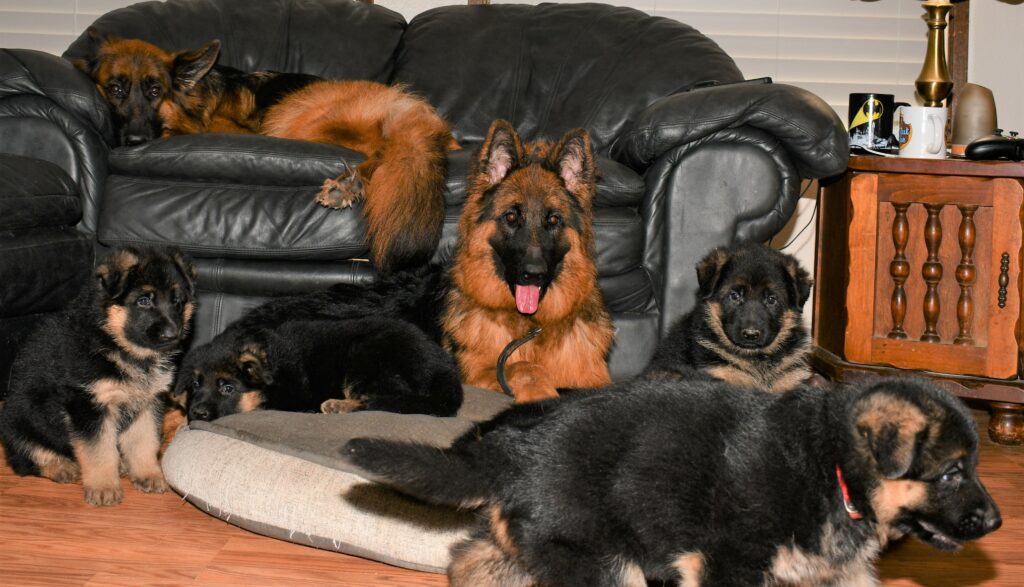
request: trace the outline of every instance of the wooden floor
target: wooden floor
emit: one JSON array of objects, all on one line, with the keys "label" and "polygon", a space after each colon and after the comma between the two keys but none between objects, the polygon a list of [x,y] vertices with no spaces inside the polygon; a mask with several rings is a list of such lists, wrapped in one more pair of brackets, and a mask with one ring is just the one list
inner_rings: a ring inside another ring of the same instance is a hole
[{"label": "wooden floor", "polygon": [[[172,586],[176,585],[319,586],[405,586],[446,585],[444,576],[408,571],[344,555],[301,546],[252,534],[203,513],[174,494],[145,495],[125,484],[126,500],[117,507],[97,508],[85,505],[80,485],[61,485],[38,478],[18,478],[5,463],[0,468],[0,586]],[[981,459],[981,476],[1003,512],[1004,524],[1000,530],[956,554],[938,552],[910,539],[890,548],[879,564],[885,586],[959,587],[964,586],[1020,587],[1024,580],[1024,447],[998,447],[984,438]],[[983,430],[988,416],[978,411],[979,428]]]}]

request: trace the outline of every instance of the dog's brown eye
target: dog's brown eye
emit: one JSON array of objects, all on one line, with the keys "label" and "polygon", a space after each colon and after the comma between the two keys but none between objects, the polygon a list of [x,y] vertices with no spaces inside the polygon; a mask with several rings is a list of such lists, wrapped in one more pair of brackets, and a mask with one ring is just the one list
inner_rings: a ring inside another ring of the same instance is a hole
[{"label": "dog's brown eye", "polygon": [[742,298],[742,294],[737,290],[730,290],[728,294],[729,299],[734,302],[739,302]]},{"label": "dog's brown eye", "polygon": [[153,299],[149,296],[142,296],[137,299],[136,303],[139,307],[148,308],[153,305]]},{"label": "dog's brown eye", "polygon": [[234,384],[226,383],[222,383],[219,388],[220,393],[224,395],[228,395],[232,394],[235,390]]},{"label": "dog's brown eye", "polygon": [[519,216],[513,211],[508,211],[504,217],[505,221],[509,224],[515,224]]},{"label": "dog's brown eye", "polygon": [[776,296],[773,294],[769,294],[765,296],[764,301],[765,304],[771,306],[776,304],[778,300]]},{"label": "dog's brown eye", "polygon": [[160,86],[151,86],[147,91],[147,96],[150,98],[156,98],[160,96],[162,92]]},{"label": "dog's brown eye", "polygon": [[107,87],[107,92],[114,97],[119,99],[125,97],[125,92],[122,86],[118,84],[112,84]]},{"label": "dog's brown eye", "polygon": [[547,219],[548,225],[553,226],[557,226],[561,223],[561,219],[558,215],[554,214],[550,214]]}]

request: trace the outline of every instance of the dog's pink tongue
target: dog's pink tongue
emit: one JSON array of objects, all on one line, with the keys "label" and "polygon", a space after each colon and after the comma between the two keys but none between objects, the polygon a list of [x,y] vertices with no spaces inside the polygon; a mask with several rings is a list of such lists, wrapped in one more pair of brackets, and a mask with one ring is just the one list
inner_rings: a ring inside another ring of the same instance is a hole
[{"label": "dog's pink tongue", "polygon": [[515,293],[516,305],[519,312],[528,315],[536,313],[539,305],[540,291],[540,287],[535,285],[515,285]]}]

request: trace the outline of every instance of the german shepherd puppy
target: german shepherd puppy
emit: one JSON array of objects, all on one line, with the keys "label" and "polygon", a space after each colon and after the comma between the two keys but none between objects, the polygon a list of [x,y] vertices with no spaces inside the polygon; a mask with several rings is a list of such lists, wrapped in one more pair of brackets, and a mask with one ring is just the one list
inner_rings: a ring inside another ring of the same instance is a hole
[{"label": "german shepherd puppy", "polygon": [[519,403],[554,396],[558,387],[597,387],[611,382],[606,360],[613,336],[611,321],[597,285],[592,224],[592,202],[596,190],[595,165],[588,133],[583,128],[570,131],[554,144],[540,143],[524,146],[511,124],[503,120],[494,121],[475,160],[467,185],[467,200],[460,218],[459,239],[450,273],[451,283],[442,323],[446,347],[457,357],[464,383],[499,391],[496,368],[498,357],[507,344],[539,326],[543,329],[538,337],[512,353],[506,374]]},{"label": "german shepherd puppy", "polygon": [[424,264],[432,257],[440,238],[443,221],[447,151],[459,148],[446,123],[428,103],[399,88],[365,80],[329,81],[307,75],[272,72],[245,73],[235,69],[216,65],[221,43],[215,40],[200,50],[172,53],[140,40],[103,36],[90,27],[95,49],[90,58],[73,63],[95,81],[97,88],[111,106],[115,128],[121,144],[137,144],[157,137],[208,132],[258,133],[270,136],[335,144],[362,153],[367,159],[339,177],[326,180],[315,201],[329,208],[346,208],[365,196],[364,210],[373,260],[381,271]]},{"label": "german shepherd puppy", "polygon": [[786,394],[769,394],[710,380],[675,382],[634,381],[622,386],[513,408],[463,436],[447,449],[373,439],[353,439],[345,449],[351,461],[397,489],[430,502],[482,510],[480,527],[470,539],[454,547],[448,573],[452,586],[644,586],[649,578],[681,585],[878,585],[872,563],[888,540],[907,533],[941,550],[953,550],[1000,527],[1000,512],[976,474],[978,440],[973,417],[956,398],[924,380],[890,378],[832,392],[807,386]]},{"label": "german shepherd puppy", "polygon": [[757,243],[744,243],[712,250],[697,266],[699,287],[696,306],[674,324],[659,345],[643,374],[646,379],[673,379],[696,375],[705,375],[739,385],[775,392],[786,391],[795,387],[811,375],[808,363],[809,339],[801,319],[802,309],[809,296],[813,281],[795,258]]},{"label": "german shepherd puppy", "polygon": [[97,268],[95,284],[88,284],[67,309],[43,323],[28,339],[15,360],[10,394],[0,416],[0,436],[10,465],[18,475],[39,475],[64,484],[82,479],[86,502],[95,505],[115,505],[123,499],[118,468],[123,468],[136,487],[143,492],[163,492],[167,488],[157,459],[162,405],[157,396],[168,390],[174,375],[173,357],[178,353],[187,334],[194,309],[194,268],[179,252],[124,248],[112,252]]},{"label": "german shepherd puppy", "polygon": [[462,389],[457,368],[452,358],[415,326],[400,320],[376,317],[338,320],[293,320],[255,336],[239,338],[238,331],[226,331],[209,343],[193,349],[188,372],[181,372],[189,380],[185,387],[189,420],[212,420],[225,415],[262,409],[294,411],[320,411],[331,413],[371,410],[453,416],[462,402]]}]

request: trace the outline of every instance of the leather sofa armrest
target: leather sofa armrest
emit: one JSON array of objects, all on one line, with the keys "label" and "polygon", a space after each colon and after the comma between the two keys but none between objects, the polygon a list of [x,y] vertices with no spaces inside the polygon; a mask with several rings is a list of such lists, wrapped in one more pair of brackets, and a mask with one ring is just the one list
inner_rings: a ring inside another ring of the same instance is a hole
[{"label": "leather sofa armrest", "polygon": [[646,170],[660,157],[672,149],[728,129],[750,127],[777,138],[792,160],[801,176],[807,178],[821,178],[836,175],[845,170],[849,152],[848,136],[844,124],[827,103],[812,93],[797,87],[781,84],[749,84],[741,83],[698,89],[665,97],[652,104],[624,129],[611,149],[612,157],[639,170]]},{"label": "leather sofa armrest", "polygon": [[89,78],[64,59],[37,51],[21,49],[0,49],[0,152],[53,162],[66,172],[77,185],[82,207],[82,219],[76,228],[87,234],[95,234],[98,218],[99,203],[107,176],[107,159],[113,135],[108,107]]},{"label": "leather sofa armrest", "polygon": [[726,127],[681,145],[669,148],[649,166],[645,173],[646,193],[640,211],[646,228],[644,264],[652,278],[660,309],[661,333],[665,333],[674,321],[693,307],[697,290],[695,265],[711,249],[741,241],[766,241],[783,227],[793,213],[800,195],[801,179],[796,167],[780,138],[763,130],[746,126],[737,128]]},{"label": "leather sofa armrest", "polygon": [[23,49],[1,49],[0,54],[0,99],[18,95],[34,95],[46,97],[96,131],[109,145],[113,145],[113,135],[109,109],[90,78],[78,70],[67,60],[39,51]]}]

